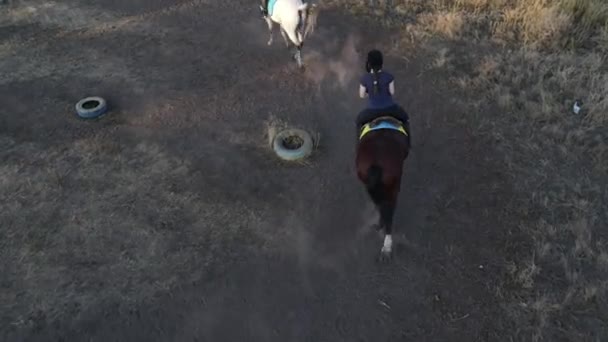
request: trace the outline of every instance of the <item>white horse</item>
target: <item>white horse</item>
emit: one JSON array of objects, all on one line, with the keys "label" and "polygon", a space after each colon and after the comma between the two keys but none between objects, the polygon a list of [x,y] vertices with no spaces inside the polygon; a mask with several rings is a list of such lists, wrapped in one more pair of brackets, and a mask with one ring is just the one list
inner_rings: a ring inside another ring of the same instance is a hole
[{"label": "white horse", "polygon": [[270,36],[267,44],[270,46],[273,42],[273,27],[275,22],[280,26],[281,34],[288,49],[289,47],[289,42],[287,38],[295,45],[296,49],[294,57],[299,67],[303,67],[301,52],[304,41],[308,34],[312,34],[315,28],[318,14],[316,8],[316,4],[312,4],[298,0],[269,0],[268,7],[268,16],[264,18],[267,22]]}]

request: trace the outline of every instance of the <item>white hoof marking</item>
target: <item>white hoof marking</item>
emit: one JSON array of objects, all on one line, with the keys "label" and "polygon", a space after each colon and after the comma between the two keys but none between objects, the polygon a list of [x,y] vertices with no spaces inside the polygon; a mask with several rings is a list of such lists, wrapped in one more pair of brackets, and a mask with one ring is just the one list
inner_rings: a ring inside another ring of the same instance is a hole
[{"label": "white hoof marking", "polygon": [[384,239],[384,242],[381,252],[386,255],[386,254],[390,254],[392,251],[392,236],[389,234],[387,234]]}]

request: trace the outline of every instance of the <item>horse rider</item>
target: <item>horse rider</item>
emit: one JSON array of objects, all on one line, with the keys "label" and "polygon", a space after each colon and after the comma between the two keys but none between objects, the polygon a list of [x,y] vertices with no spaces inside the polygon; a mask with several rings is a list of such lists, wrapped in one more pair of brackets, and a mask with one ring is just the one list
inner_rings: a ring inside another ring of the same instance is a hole
[{"label": "horse rider", "polygon": [[377,118],[384,116],[391,116],[401,121],[404,125],[408,135],[408,141],[410,140],[409,117],[403,108],[393,101],[393,96],[395,91],[394,80],[394,76],[390,73],[383,70],[383,54],[378,50],[375,49],[368,52],[365,68],[366,72],[360,79],[359,94],[360,98],[368,98],[367,104],[367,108],[359,113],[356,120],[357,130],[357,135],[359,134],[363,125]]}]

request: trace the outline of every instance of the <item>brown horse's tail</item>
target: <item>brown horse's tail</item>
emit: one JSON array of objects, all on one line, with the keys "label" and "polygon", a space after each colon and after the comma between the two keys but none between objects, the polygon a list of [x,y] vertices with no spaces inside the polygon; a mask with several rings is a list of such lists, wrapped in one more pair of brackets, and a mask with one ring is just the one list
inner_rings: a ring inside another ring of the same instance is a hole
[{"label": "brown horse's tail", "polygon": [[366,186],[368,193],[379,210],[381,226],[383,226],[386,230],[386,234],[391,234],[391,227],[395,208],[395,204],[392,200],[390,194],[386,192],[386,188],[383,182],[383,170],[380,166],[372,164],[368,169]]},{"label": "brown horse's tail", "polygon": [[381,167],[377,165],[373,164],[368,168],[367,173],[367,179],[366,184],[367,190],[374,203],[379,204],[383,201],[384,197],[384,193],[382,181],[383,171]]}]

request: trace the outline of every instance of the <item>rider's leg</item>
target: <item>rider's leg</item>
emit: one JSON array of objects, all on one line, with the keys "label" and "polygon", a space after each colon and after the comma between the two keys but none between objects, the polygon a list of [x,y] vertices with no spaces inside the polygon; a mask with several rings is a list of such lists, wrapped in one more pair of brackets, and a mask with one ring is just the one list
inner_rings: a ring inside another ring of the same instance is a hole
[{"label": "rider's leg", "polygon": [[411,148],[411,131],[409,121],[409,116],[405,110],[399,105],[395,104],[389,108],[393,116],[394,117],[399,120],[403,123],[407,132],[408,138],[408,143]]},{"label": "rider's leg", "polygon": [[362,127],[366,123],[370,122],[376,118],[382,116],[382,112],[377,110],[377,109],[366,108],[359,113],[356,120],[357,124],[358,127]]},{"label": "rider's leg", "polygon": [[359,135],[362,127],[365,123],[366,111],[367,113],[368,109],[365,109],[358,113],[358,114],[355,121],[356,131],[356,136],[357,140],[359,139]]},{"label": "rider's leg", "polygon": [[362,126],[369,122],[373,120],[376,113],[377,112],[372,109],[368,108],[366,108],[360,112],[357,116],[356,121],[356,130],[357,128],[356,135],[358,141],[359,137],[359,136],[361,132]]},{"label": "rider's leg", "polygon": [[398,115],[398,119],[401,120],[404,124],[405,128],[407,132],[408,139],[408,144],[411,149],[412,144],[411,137],[411,131],[410,127],[409,116],[405,110],[400,106],[398,106],[399,110],[397,111]]},{"label": "rider's leg", "polygon": [[405,123],[409,121],[409,116],[401,106],[397,104],[394,104],[386,109],[387,112],[390,112],[391,115],[405,124]]}]

